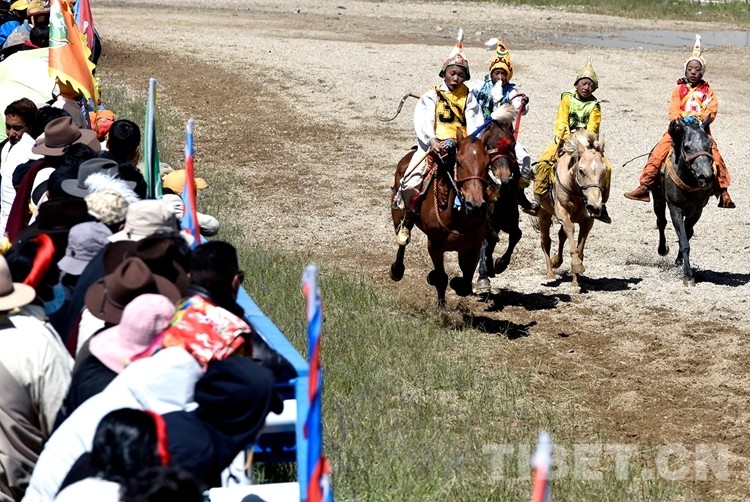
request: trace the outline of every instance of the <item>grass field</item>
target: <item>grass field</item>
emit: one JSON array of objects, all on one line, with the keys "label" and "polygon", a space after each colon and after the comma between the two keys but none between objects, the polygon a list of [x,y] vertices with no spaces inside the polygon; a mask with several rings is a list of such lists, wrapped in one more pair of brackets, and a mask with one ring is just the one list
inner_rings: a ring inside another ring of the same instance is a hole
[{"label": "grass field", "polygon": [[[535,376],[544,370],[544,362],[523,372],[506,369],[500,362],[476,360],[482,344],[501,346],[496,335],[448,321],[430,311],[409,312],[393,302],[389,296],[364,279],[339,270],[335,263],[321,263],[320,282],[325,308],[323,357],[326,379],[324,409],[326,451],[332,460],[334,489],[338,500],[442,501],[447,500],[528,500],[531,486],[528,464],[539,430],[551,432],[559,452],[572,451],[583,442],[593,444],[607,443],[600,424],[573,406],[560,406],[546,400],[535,386]],[[308,259],[303,253],[288,255],[256,247],[223,198],[238,181],[228,173],[216,173],[211,189],[200,196],[200,209],[219,218],[222,224],[220,238],[230,241],[240,250],[241,266],[246,272],[245,287],[253,298],[304,355],[305,351],[303,303],[299,288],[301,272]],[[602,456],[601,479],[588,479],[571,459],[565,472],[552,481],[555,500],[644,501],[691,499],[681,486],[648,476],[649,461],[635,457],[625,472],[618,472],[612,458]],[[161,159],[179,168],[184,125],[177,115],[160,108],[157,117]],[[135,94],[104,81],[108,105],[121,117],[143,124],[144,102]],[[502,466],[495,454],[508,446],[512,451]],[[576,395],[562,395],[562,402],[575,403]]]}]

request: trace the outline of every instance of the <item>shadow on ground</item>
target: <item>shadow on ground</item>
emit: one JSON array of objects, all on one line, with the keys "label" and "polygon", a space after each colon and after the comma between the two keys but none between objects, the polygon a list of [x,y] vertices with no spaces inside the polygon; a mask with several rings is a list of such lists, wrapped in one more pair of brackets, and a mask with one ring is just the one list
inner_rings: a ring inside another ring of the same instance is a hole
[{"label": "shadow on ground", "polygon": [[695,270],[694,275],[696,282],[706,282],[721,285],[736,287],[744,285],[750,282],[750,274],[743,273],[721,272],[716,272],[708,270]]},{"label": "shadow on ground", "polygon": [[518,306],[530,311],[555,309],[559,302],[571,302],[571,296],[567,294],[556,294],[548,295],[541,293],[524,293],[505,289],[501,289],[498,293],[486,293],[480,294],[481,300],[489,304],[486,312],[497,312],[501,311],[507,306]]},{"label": "shadow on ground", "polygon": [[474,316],[470,314],[464,314],[463,319],[466,327],[470,327],[487,333],[494,334],[505,337],[509,340],[513,340],[524,337],[530,336],[529,330],[538,323],[535,321],[525,324],[518,324],[511,321],[495,319],[485,316]]}]

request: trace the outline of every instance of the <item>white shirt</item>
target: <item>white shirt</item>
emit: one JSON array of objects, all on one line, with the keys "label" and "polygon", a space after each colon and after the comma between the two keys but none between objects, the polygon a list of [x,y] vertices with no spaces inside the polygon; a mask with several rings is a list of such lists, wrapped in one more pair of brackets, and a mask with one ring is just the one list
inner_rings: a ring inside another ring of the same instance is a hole
[{"label": "white shirt", "polygon": [[15,189],[12,182],[13,174],[18,166],[30,160],[35,160],[43,157],[39,155],[33,154],[31,150],[36,142],[28,133],[24,133],[17,143],[11,147],[9,142],[5,145],[0,153],[1,164],[0,167],[0,175],[2,178],[0,181],[0,234],[4,234],[7,222],[16,193]]}]

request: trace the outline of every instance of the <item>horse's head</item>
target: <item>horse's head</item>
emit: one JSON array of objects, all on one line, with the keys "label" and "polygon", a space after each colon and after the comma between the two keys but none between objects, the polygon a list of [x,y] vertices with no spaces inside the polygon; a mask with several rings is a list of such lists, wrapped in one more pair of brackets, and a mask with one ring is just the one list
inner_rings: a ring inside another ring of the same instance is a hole
[{"label": "horse's head", "polygon": [[488,182],[488,166],[490,161],[483,142],[473,136],[465,137],[459,129],[457,136],[455,183],[459,191],[459,196],[464,203],[469,215],[476,214],[487,209],[485,197],[485,188]]},{"label": "horse's head", "polygon": [[587,211],[591,217],[599,216],[604,202],[603,195],[606,185],[606,165],[604,159],[604,141],[603,136],[597,142],[595,134],[589,131],[581,130],[574,133],[564,144],[563,151],[571,157],[568,166],[571,176],[581,191]]},{"label": "horse's head", "polygon": [[492,114],[492,121],[483,135],[483,141],[490,159],[489,174],[492,181],[498,185],[506,185],[517,179],[518,175],[517,160],[515,152],[515,141],[512,126],[516,116],[516,111],[512,105],[507,104],[497,107]]},{"label": "horse's head", "polygon": [[710,117],[701,123],[692,116],[685,119],[678,119],[671,122],[668,130],[673,142],[674,151],[677,159],[676,164],[681,172],[690,173],[700,188],[707,188],[712,184],[714,173],[713,169],[714,161],[712,154],[712,142],[707,132],[710,121]]}]

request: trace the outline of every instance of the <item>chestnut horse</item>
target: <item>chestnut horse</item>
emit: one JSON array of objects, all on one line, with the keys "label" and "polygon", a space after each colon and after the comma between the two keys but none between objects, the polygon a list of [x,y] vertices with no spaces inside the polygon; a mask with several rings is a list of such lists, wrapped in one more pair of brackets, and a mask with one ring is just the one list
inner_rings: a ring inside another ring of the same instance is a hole
[{"label": "chestnut horse", "polygon": [[[436,288],[439,308],[445,307],[445,294],[449,280],[444,267],[444,252],[457,251],[462,275],[450,281],[450,285],[460,297],[472,294],[472,278],[479,260],[480,247],[486,236],[488,207],[485,189],[488,183],[488,167],[490,160],[483,141],[472,136],[466,137],[459,131],[454,166],[440,167],[432,179],[422,201],[420,213],[415,225],[428,237],[428,249],[434,268],[427,276],[428,283]],[[399,246],[396,259],[391,266],[390,275],[395,282],[403,278],[405,246]],[[402,158],[397,165],[393,188],[395,192],[414,152],[412,151]],[[404,214],[404,209],[392,208],[393,226],[397,231]]]},{"label": "chestnut horse", "polygon": [[[571,258],[572,286],[579,287],[578,276],[586,271],[583,263],[585,242],[594,222],[594,217],[600,214],[602,206],[607,200],[609,195],[606,180],[607,170],[604,158],[604,140],[597,142],[594,134],[588,130],[577,131],[564,143],[562,153],[555,166],[555,181],[553,185],[552,196],[543,199],[538,221],[541,234],[541,246],[544,253],[548,279],[555,278],[553,268],[558,268],[562,262],[562,251],[567,239]],[[551,239],[549,233],[553,215],[561,224],[557,255],[550,259]],[[577,245],[575,241],[575,224],[579,224],[579,233]]]},{"label": "chestnut horse", "polygon": [[[519,224],[518,196],[520,189],[519,184],[520,174],[515,151],[515,139],[513,129],[516,113],[512,105],[504,105],[495,109],[492,114],[492,121],[483,136],[491,161],[490,175],[491,181],[489,190],[492,201],[489,219],[491,231],[481,247],[477,288],[481,290],[488,290],[490,286],[489,278],[506,270],[515,247],[523,236]],[[492,255],[498,240],[497,234],[502,231],[508,234],[508,245],[503,255],[493,261]]]}]

